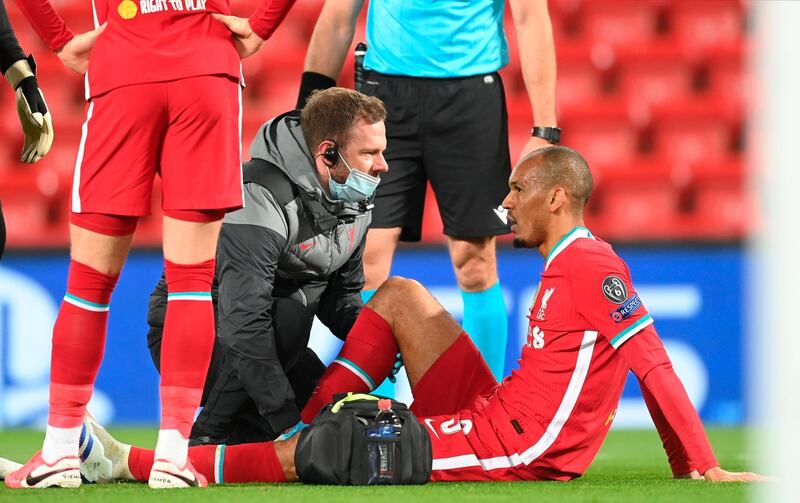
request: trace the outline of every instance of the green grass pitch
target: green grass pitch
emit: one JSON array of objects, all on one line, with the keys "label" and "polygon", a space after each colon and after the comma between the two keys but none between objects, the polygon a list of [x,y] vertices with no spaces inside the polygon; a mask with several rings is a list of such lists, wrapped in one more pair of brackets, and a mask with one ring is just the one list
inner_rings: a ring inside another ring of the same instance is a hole
[{"label": "green grass pitch", "polygon": [[[379,501],[413,503],[432,501],[451,503],[498,501],[531,502],[660,501],[681,503],[723,501],[727,502],[744,501],[753,488],[743,484],[715,485],[701,481],[671,480],[666,459],[655,431],[612,431],[587,473],[581,478],[567,483],[542,482],[430,484],[419,487],[351,487],[305,486],[301,484],[267,484],[212,486],[207,489],[155,492],[140,484],[85,485],[79,490],[10,491],[4,487],[0,488],[0,501],[51,501],[60,503],[102,501],[124,502],[147,501],[236,503],[240,501],[343,502],[365,501],[375,503]],[[733,470],[754,470],[752,450],[748,448],[746,430],[711,428],[709,434],[719,460],[725,468]],[[0,456],[24,462],[41,444],[42,433],[20,430],[0,431]],[[155,445],[155,428],[111,428],[112,432],[121,440],[147,446]]]}]

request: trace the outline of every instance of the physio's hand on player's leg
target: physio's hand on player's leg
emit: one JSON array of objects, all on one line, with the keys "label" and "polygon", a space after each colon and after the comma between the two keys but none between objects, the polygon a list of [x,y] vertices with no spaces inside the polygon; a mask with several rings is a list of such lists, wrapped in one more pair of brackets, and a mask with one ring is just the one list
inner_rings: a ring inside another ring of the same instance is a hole
[{"label": "physio's hand on player's leg", "polygon": [[775,478],[750,472],[730,472],[717,466],[706,471],[703,475],[703,479],[713,482],[751,482],[772,481],[776,480]]},{"label": "physio's hand on player's leg", "polygon": [[264,42],[252,29],[249,23],[248,19],[229,15],[215,14],[214,18],[223,23],[232,33],[236,47],[242,59],[246,58],[256,53]]},{"label": "physio's hand on player's leg", "polygon": [[76,35],[60,49],[56,51],[59,58],[65,66],[76,72],[83,74],[87,71],[90,54],[95,43],[100,34],[106,29],[107,23],[103,23],[100,27],[90,31]]}]

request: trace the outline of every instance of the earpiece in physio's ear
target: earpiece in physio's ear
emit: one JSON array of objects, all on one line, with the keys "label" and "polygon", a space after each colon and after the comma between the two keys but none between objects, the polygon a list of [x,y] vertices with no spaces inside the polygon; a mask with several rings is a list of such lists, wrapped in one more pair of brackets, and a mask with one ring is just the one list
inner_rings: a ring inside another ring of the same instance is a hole
[{"label": "earpiece in physio's ear", "polygon": [[329,168],[333,168],[337,163],[339,154],[338,151],[338,147],[335,141],[332,141],[332,145],[325,150],[322,155],[325,163]]}]

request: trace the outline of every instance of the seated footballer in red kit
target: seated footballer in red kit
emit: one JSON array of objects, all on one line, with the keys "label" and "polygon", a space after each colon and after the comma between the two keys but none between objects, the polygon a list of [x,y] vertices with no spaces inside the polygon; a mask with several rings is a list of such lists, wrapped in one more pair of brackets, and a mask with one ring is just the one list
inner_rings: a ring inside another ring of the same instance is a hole
[{"label": "seated footballer in red kit", "polygon": [[[431,481],[534,480],[570,480],[582,475],[595,457],[611,425],[629,369],[638,377],[648,409],[658,430],[674,476],[719,481],[751,481],[764,479],[753,473],[734,473],[720,469],[699,417],[676,374],[653,325],[653,320],[634,289],[628,268],[609,246],[583,226],[583,210],[592,190],[592,175],[583,157],[566,147],[545,147],[525,157],[514,170],[509,181],[510,192],[504,201],[517,245],[536,249],[547,259],[531,309],[527,340],[522,349],[519,369],[498,383],[467,334],[423,286],[412,280],[392,277],[381,287],[360,314],[336,360],[328,368],[301,416],[307,424],[338,392],[369,392],[391,373],[398,351],[402,354],[414,397],[411,408],[430,433],[433,456]],[[284,441],[228,446],[191,447],[188,454],[195,468],[215,483],[295,481],[294,453],[298,435]],[[113,477],[147,481],[154,452],[119,443],[94,423],[94,433],[113,465]]]}]

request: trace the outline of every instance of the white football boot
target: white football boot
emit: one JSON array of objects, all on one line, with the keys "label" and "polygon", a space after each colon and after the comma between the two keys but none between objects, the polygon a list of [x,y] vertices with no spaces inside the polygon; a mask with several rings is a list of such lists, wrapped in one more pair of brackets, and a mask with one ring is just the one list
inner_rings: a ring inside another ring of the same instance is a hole
[{"label": "white football boot", "polygon": [[8,488],[17,489],[45,488],[53,486],[67,488],[77,488],[81,486],[80,465],[78,456],[66,456],[51,464],[46,463],[41,456],[41,452],[37,452],[28,462],[9,474],[5,478],[5,484]]},{"label": "white football boot", "polygon": [[87,481],[101,483],[105,483],[122,480],[135,480],[128,467],[128,458],[132,446],[118,441],[114,438],[98,423],[94,421],[92,417],[87,416],[83,423],[84,429],[81,434],[81,447],[80,451],[81,465],[80,469],[83,476]]},{"label": "white football boot", "polygon": [[23,465],[5,458],[0,458],[0,481],[3,481],[8,475],[17,470],[23,467]]},{"label": "white football boot", "polygon": [[154,462],[152,467],[148,483],[151,488],[156,489],[189,488],[187,487],[207,487],[208,484],[206,478],[194,468],[188,458],[184,467],[179,467],[174,463],[163,459],[159,459]]}]

